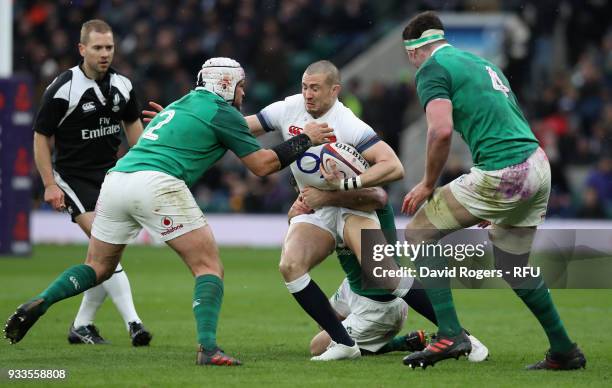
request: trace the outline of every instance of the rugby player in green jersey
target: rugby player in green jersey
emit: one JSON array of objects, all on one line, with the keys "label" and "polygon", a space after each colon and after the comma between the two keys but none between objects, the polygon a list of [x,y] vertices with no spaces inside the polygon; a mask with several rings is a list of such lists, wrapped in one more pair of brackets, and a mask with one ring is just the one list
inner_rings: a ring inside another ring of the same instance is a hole
[{"label": "rugby player in green jersey", "polygon": [[[414,216],[406,230],[406,240],[414,243],[429,242],[433,243],[448,233],[483,222],[492,224],[489,235],[492,242],[496,268],[506,271],[516,266],[526,266],[536,228],[544,220],[550,189],[550,167],[546,156],[532,132],[504,75],[495,65],[477,56],[451,46],[445,39],[443,24],[434,12],[425,12],[414,16],[402,33],[409,61],[417,68],[416,79],[417,94],[426,114],[428,129],[425,173],[423,179],[403,198],[402,211]],[[547,287],[540,276],[526,280],[506,275],[505,279],[542,325],[551,345],[544,360],[532,365],[527,369],[576,369],[585,367],[586,359],[576,344],[571,341],[557,312]],[[422,351],[404,357],[404,364],[412,367],[433,365],[438,361],[470,353],[470,343],[458,320],[447,278],[422,278],[437,316],[439,330],[437,340]],[[471,151],[474,166],[469,173],[440,188],[435,187],[448,156],[453,129],[459,132]],[[426,257],[414,263],[419,267],[442,270],[448,263],[444,258]]]},{"label": "rugby player in green jersey", "polygon": [[[420,351],[426,346],[426,337],[421,329],[404,335],[397,336],[407,318],[408,306],[437,326],[435,312],[417,279],[407,295],[401,299],[391,294],[387,290],[364,287],[362,283],[362,269],[357,256],[349,248],[337,248],[336,252],[341,266],[346,276],[338,289],[330,299],[330,304],[345,328],[358,345],[362,355],[376,355],[396,351]],[[321,206],[343,206],[364,211],[375,211],[382,230],[389,244],[394,244],[397,239],[397,234],[393,209],[387,201],[387,195],[384,189],[377,187],[348,192],[322,190],[312,187],[305,187],[288,212],[289,219],[301,214],[306,214]],[[310,350],[313,357],[322,354],[331,344],[332,338],[323,328],[311,341]],[[475,362],[484,361],[488,356],[488,348],[472,335],[469,335],[472,347],[468,360]]]},{"label": "rugby player in green jersey", "polygon": [[309,123],[302,133],[270,149],[263,149],[249,131],[246,121],[239,112],[244,94],[245,74],[239,63],[229,58],[213,58],[206,61],[198,74],[196,89],[169,105],[151,121],[136,144],[106,176],[98,201],[85,263],[67,269],[44,291],[19,307],[8,320],[5,329],[5,336],[13,343],[19,342],[35,322],[56,302],[81,293],[109,278],[119,262],[124,248],[140,231],[143,227],[164,241],[179,254],[195,278],[193,305],[199,344],[195,363],[202,365],[241,365],[240,361],[224,353],[216,344],[216,331],[223,293],[223,268],[212,232],[203,214],[189,190],[190,186],[229,150],[235,153],[252,172],[259,176],[271,174],[289,165],[313,145],[324,143],[333,130],[325,124]]}]

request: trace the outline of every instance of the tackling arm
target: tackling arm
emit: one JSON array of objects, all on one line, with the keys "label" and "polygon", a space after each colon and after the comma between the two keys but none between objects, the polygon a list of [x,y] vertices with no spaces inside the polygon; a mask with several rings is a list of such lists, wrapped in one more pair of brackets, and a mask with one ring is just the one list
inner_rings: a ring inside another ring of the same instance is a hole
[{"label": "tackling arm", "polygon": [[353,191],[332,191],[320,190],[313,187],[305,187],[301,194],[303,201],[311,208],[316,209],[327,206],[343,207],[368,212],[383,208],[387,203],[387,193],[380,187],[365,188]]},{"label": "tackling arm", "polygon": [[326,123],[319,123],[311,122],[306,125],[303,133],[281,143],[270,149],[261,149],[241,158],[242,162],[257,176],[265,176],[277,171],[286,167],[296,160],[308,150],[311,146],[326,143],[333,129],[328,127]]},{"label": "tackling arm", "polygon": [[258,115],[250,115],[245,117],[247,124],[252,135],[256,137],[260,136],[266,133],[266,132],[257,116]]}]

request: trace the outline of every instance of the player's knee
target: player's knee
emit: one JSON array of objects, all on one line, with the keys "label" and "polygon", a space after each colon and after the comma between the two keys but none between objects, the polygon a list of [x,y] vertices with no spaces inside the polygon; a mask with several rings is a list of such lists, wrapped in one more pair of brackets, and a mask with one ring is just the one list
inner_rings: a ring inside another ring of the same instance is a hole
[{"label": "player's knee", "polygon": [[404,232],[406,241],[411,244],[419,244],[423,242],[433,242],[439,239],[439,232],[435,229],[431,227],[425,228],[421,226],[411,222],[406,227]]},{"label": "player's knee", "polygon": [[88,263],[94,270],[96,273],[96,278],[97,284],[99,284],[107,280],[114,274],[115,268],[109,265],[103,265]]},{"label": "player's knee", "polygon": [[279,264],[279,270],[283,277],[286,281],[290,281],[295,279],[307,273],[309,269],[303,264],[303,260],[299,260],[292,256],[284,254],[283,255]]}]

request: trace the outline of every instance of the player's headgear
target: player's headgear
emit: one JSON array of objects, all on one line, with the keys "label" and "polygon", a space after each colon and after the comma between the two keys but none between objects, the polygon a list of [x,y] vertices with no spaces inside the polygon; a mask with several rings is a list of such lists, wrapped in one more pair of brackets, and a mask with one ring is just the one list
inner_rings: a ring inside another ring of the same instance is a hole
[{"label": "player's headgear", "polygon": [[239,82],[245,79],[245,72],[238,62],[230,58],[220,57],[207,59],[203,65],[197,76],[196,86],[214,93],[218,95],[231,104],[234,100],[236,87]]}]

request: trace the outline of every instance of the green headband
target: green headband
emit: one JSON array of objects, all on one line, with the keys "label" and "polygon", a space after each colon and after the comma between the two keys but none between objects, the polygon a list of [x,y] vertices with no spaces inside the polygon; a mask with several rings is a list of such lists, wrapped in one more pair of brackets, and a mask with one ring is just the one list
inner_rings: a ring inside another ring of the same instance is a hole
[{"label": "green headband", "polygon": [[423,32],[419,38],[407,40],[404,40],[404,45],[406,49],[410,51],[423,46],[430,43],[441,40],[445,39],[443,30],[435,29],[430,29]]}]

